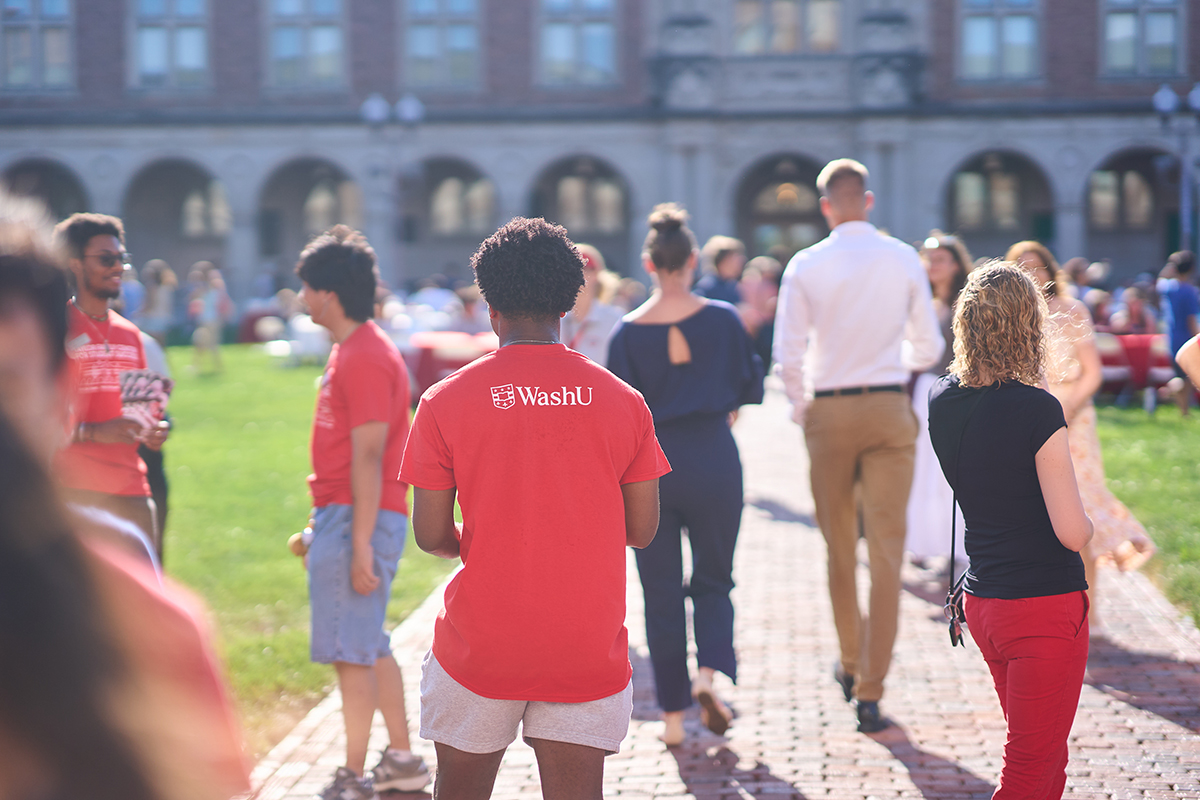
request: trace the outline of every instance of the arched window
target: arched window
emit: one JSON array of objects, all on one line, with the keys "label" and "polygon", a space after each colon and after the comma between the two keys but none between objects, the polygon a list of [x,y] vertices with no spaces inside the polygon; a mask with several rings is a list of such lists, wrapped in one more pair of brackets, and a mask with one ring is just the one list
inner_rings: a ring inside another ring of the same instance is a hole
[{"label": "arched window", "polygon": [[[493,183],[468,163],[450,159],[436,159],[425,163],[423,170],[424,184],[427,190],[426,205],[429,232],[436,237],[480,236],[492,232],[495,216],[495,192]],[[415,185],[409,189],[419,191]]]},{"label": "arched window", "polygon": [[1053,202],[1047,181],[1040,169],[1025,157],[1012,153],[995,151],[978,155],[963,164],[950,180],[947,213],[947,229],[957,231],[964,236],[972,252],[980,256],[1001,256],[1012,242],[1028,238],[1052,245],[1054,237]]},{"label": "arched window", "polygon": [[565,227],[572,239],[594,245],[604,253],[609,268],[622,273],[628,273],[629,229],[629,199],[626,181],[609,165],[590,156],[579,156],[554,163],[543,171],[535,186],[530,215],[544,217]]},{"label": "arched window", "polygon": [[69,169],[53,161],[41,159],[20,161],[6,169],[3,176],[3,182],[11,193],[39,199],[55,219],[64,219],[74,213],[88,210],[88,201],[81,183]]},{"label": "arched window", "polygon": [[784,262],[797,251],[813,244],[824,237],[828,230],[820,211],[815,182],[819,170],[815,162],[799,156],[783,156],[770,159],[751,169],[743,179],[738,194],[738,223],[739,235],[745,243],[751,255],[772,255]]}]

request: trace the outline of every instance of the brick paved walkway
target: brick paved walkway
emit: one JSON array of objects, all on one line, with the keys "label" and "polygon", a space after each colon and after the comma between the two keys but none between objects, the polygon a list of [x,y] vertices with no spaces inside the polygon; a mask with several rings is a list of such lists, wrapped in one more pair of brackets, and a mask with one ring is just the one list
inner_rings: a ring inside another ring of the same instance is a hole
[{"label": "brick paved walkway", "polygon": [[[736,429],[746,469],[746,506],[735,572],[740,685],[717,684],[739,715],[725,740],[703,731],[694,713],[688,718],[689,742],[669,752],[654,738],[658,728],[642,622],[640,587],[630,558],[629,623],[636,688],[634,719],[621,753],[606,762],[606,795],[625,798],[896,798],[988,798],[1000,769],[1004,724],[986,669],[975,645],[951,650],[940,609],[944,588],[914,568],[906,567],[900,636],[882,708],[898,725],[873,737],[854,732],[854,714],[829,675],[838,650],[826,593],[824,545],[812,525],[803,446],[781,395],[771,390],[763,407],[745,409]],[[1095,641],[1071,743],[1067,798],[1200,798],[1200,635],[1141,575],[1104,572],[1100,610],[1107,623],[1108,639]],[[342,759],[340,700],[335,691],[257,766],[253,779],[262,800],[308,797],[319,789]],[[410,719],[415,730],[420,659],[427,648],[440,600],[439,590],[397,630],[392,640],[409,684]],[[496,786],[495,798],[540,798],[533,752],[520,741],[509,749]],[[414,739],[414,747],[433,763],[433,744]],[[371,746],[383,747],[387,736],[378,720]]]}]

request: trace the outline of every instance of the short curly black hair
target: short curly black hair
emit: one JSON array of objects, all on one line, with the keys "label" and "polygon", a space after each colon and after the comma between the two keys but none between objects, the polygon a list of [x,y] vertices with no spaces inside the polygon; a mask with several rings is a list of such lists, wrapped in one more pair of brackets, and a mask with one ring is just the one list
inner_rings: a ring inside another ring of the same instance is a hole
[{"label": "short curly black hair", "polygon": [[347,317],[359,322],[365,322],[373,317],[376,289],[379,279],[375,252],[363,234],[345,225],[338,225],[312,240],[301,253],[295,270],[297,275],[313,289],[335,292]]},{"label": "short curly black hair", "polygon": [[564,228],[540,218],[515,217],[482,242],[471,261],[477,283],[489,306],[505,317],[538,320],[555,318],[571,310],[584,283],[582,258]]}]

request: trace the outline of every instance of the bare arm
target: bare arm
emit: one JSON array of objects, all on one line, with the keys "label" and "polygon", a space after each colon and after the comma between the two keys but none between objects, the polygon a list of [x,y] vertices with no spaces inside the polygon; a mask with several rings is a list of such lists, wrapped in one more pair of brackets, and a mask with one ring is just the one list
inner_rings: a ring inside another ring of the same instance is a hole
[{"label": "bare arm", "polygon": [[352,543],[351,580],[354,590],[363,595],[370,594],[379,585],[379,579],[374,570],[373,550],[371,541],[376,524],[382,495],[382,464],[388,428],[387,422],[371,421],[355,427],[351,431],[352,457],[350,479],[353,502],[351,531]]},{"label": "bare arm", "polygon": [[461,524],[454,522],[454,507],[457,489],[433,490],[414,487],[412,517],[415,540],[418,546],[424,551],[443,558],[451,559],[460,557]]},{"label": "bare arm", "polygon": [[1103,378],[1101,359],[1095,344],[1090,316],[1082,304],[1075,301],[1068,311],[1069,319],[1062,332],[1073,340],[1075,357],[1081,367],[1079,376],[1071,385],[1066,397],[1060,398],[1067,422],[1071,423],[1076,414],[1089,403],[1102,384]]},{"label": "bare arm", "polygon": [[655,536],[659,522],[659,503],[658,478],[650,480],[623,484],[621,487],[624,500],[626,535],[626,542],[629,546],[641,549],[649,545]]},{"label": "bare arm", "polygon": [[1084,509],[1079,493],[1068,444],[1066,427],[1055,432],[1041,447],[1034,458],[1040,486],[1055,534],[1065,548],[1078,552],[1092,539],[1093,526]]},{"label": "bare arm", "polygon": [[1200,387],[1200,336],[1195,336],[1184,344],[1176,355],[1176,361],[1188,376],[1194,386]]}]

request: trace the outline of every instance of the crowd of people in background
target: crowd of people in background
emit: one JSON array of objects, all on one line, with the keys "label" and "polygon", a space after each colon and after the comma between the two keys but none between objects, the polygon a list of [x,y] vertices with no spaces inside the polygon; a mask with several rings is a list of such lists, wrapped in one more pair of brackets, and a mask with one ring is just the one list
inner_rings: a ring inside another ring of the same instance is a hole
[{"label": "crowd of people in background", "polygon": [[[423,670],[421,731],[438,743],[439,788],[484,796],[521,718],[548,780],[598,793],[605,754],[617,750],[629,717],[629,676],[623,636],[623,547],[633,545],[645,600],[646,630],[667,747],[685,741],[684,711],[695,701],[705,728],[722,735],[735,720],[713,683],[719,672],[735,682],[733,562],[743,504],[742,466],[732,431],[741,406],[763,402],[765,369],[772,361],[808,451],[815,516],[827,546],[830,606],[840,645],[832,676],[866,734],[892,725],[880,706],[891,663],[904,563],[957,578],[944,562],[952,550],[966,565],[967,616],[991,670],[1010,727],[998,796],[1061,796],[1065,779],[1066,743],[1090,636],[1104,634],[1096,612],[1097,566],[1136,569],[1155,553],[1145,529],[1106,488],[1092,400],[1104,377],[1096,334],[1165,334],[1180,360],[1170,393],[1186,414],[1194,390],[1185,378],[1199,367],[1200,302],[1191,252],[1174,253],[1160,272],[1113,288],[1106,263],[1073,258],[1061,267],[1045,244],[1017,241],[999,264],[973,260],[962,238],[935,229],[915,248],[873,227],[867,169],[851,159],[837,159],[817,179],[828,238],[796,254],[748,255],[739,239],[716,235],[700,247],[681,206],[663,203],[651,212],[642,257],[651,287],[608,270],[602,251],[541,220],[514,219],[479,247],[472,285],[430,275],[402,296],[384,287],[366,238],[340,225],[313,240],[300,256],[296,288],[262,286],[239,320],[220,268],[202,260],[182,280],[161,258],[131,270],[119,218],[74,214],[55,229],[62,254],[53,254],[43,222],[19,203],[0,210],[0,365],[30,384],[13,398],[0,393],[0,467],[11,473],[2,518],[28,519],[31,498],[55,510],[30,528],[45,534],[45,546],[5,525],[0,554],[44,581],[77,584],[44,618],[52,626],[91,603],[102,624],[57,648],[59,657],[101,652],[111,670],[77,676],[88,737],[128,730],[127,744],[105,752],[124,797],[150,798],[175,776],[162,741],[193,747],[186,778],[228,791],[244,788],[245,772],[205,629],[189,599],[160,581],[167,496],[161,450],[170,433],[167,343],[194,344],[193,369],[218,371],[229,325],[325,364],[314,421],[311,532],[298,549],[310,574],[313,660],[335,664],[342,693],[348,757],[323,796],[367,800],[380,788],[421,789],[432,775],[410,746],[402,680],[382,625],[409,514],[405,492],[414,485],[413,526],[423,550],[464,560]],[[491,353],[425,392],[409,435],[410,384],[403,356],[409,337],[429,330],[495,338]],[[199,716],[212,743],[190,745],[188,730],[151,730],[101,708],[103,693],[164,688],[181,708],[210,703]],[[142,613],[158,620],[207,667],[181,683],[130,628]],[[1031,638],[1013,600],[1034,600],[1055,644],[1033,656],[1054,686],[1015,665]],[[7,742],[35,723],[53,732],[52,709],[0,704],[0,738]],[[582,557],[557,543],[579,506],[595,511],[596,540]],[[535,632],[489,592],[509,592],[556,609]],[[1041,691],[1063,707],[1052,730],[1038,724],[1035,704],[1011,702],[1005,687]],[[21,743],[53,777],[50,796],[74,786],[48,741]],[[379,707],[392,737],[371,779],[364,774],[370,722]],[[516,408],[571,407],[590,424],[517,422]],[[863,608],[857,584],[859,539],[866,539],[870,588]],[[543,575],[575,575],[572,580],[533,581],[504,549],[514,547]],[[543,642],[532,660],[510,652],[513,635]],[[988,494],[988,460],[1003,459],[1004,487]],[[1019,524],[999,513],[996,496],[1019,497]],[[15,771],[22,792],[44,792],[35,770]],[[579,586],[603,598],[603,613],[590,620]],[[541,481],[563,485],[552,508],[533,490]],[[11,343],[35,330],[45,348],[16,352]],[[593,405],[596,391],[619,407],[620,426],[602,424],[613,408]],[[491,462],[508,464],[503,482],[479,472]],[[977,405],[997,426],[968,425]],[[464,500],[464,523],[454,521],[455,494]],[[696,646],[696,672],[689,671],[689,630]],[[683,538],[690,542],[691,570],[684,569]],[[527,511],[506,508],[522,492]],[[88,751],[74,738],[65,755]]]}]

